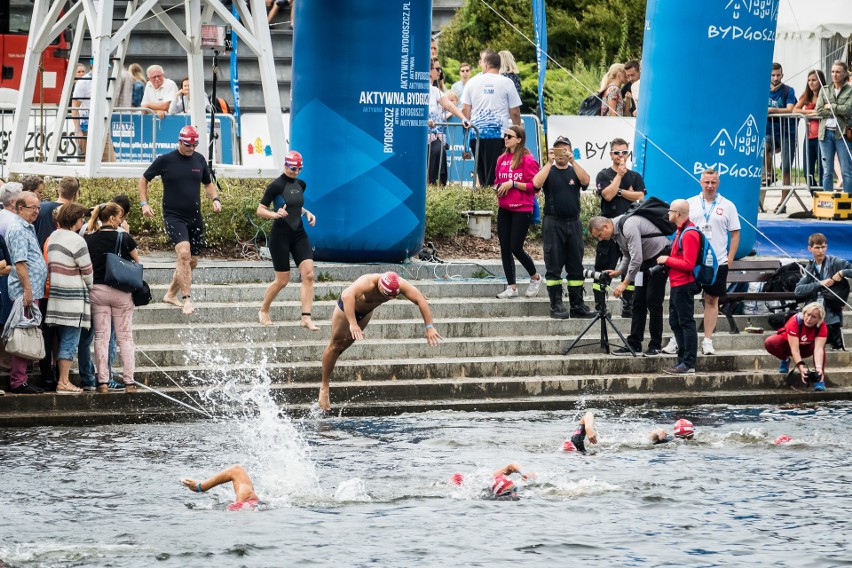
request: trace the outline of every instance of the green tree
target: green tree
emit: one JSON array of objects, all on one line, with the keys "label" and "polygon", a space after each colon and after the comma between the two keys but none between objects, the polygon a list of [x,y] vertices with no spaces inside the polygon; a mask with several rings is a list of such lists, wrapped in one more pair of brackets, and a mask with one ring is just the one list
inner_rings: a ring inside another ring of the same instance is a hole
[{"label": "green tree", "polygon": [[[581,100],[597,89],[601,78],[609,64],[640,57],[644,30],[646,0],[623,0],[606,4],[597,0],[547,0],[546,7],[549,55],[559,64],[549,61],[545,91],[545,108],[550,114],[575,113]],[[440,53],[448,79],[458,80],[458,61],[468,61],[476,68],[481,50],[488,46],[497,51],[507,49],[513,53],[520,69],[523,111],[536,109],[537,71],[535,56],[532,10],[530,0],[485,0],[468,0],[442,32],[440,43]]]}]

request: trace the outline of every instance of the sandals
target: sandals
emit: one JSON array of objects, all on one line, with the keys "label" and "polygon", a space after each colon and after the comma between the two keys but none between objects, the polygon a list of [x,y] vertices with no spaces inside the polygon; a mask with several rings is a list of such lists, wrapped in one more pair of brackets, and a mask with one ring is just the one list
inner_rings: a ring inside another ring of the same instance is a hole
[{"label": "sandals", "polygon": [[83,389],[76,386],[69,382],[60,382],[57,386],[55,391],[57,395],[75,395],[83,393]]}]

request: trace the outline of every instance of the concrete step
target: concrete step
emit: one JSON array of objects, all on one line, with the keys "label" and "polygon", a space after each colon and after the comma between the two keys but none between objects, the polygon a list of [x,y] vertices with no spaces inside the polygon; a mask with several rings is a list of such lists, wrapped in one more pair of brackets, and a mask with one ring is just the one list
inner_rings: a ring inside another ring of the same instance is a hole
[{"label": "concrete step", "polygon": [[[347,381],[404,380],[419,380],[437,378],[490,377],[502,376],[525,377],[548,377],[564,375],[582,377],[597,377],[607,375],[623,375],[640,373],[646,377],[663,376],[662,369],[673,364],[676,356],[644,357],[620,357],[595,354],[574,354],[567,356],[552,354],[477,356],[453,356],[436,352],[429,357],[387,358],[368,360],[354,359],[347,353],[338,361],[333,380],[338,383]],[[322,362],[318,359],[301,361],[269,362],[261,366],[253,356],[235,360],[218,356],[214,351],[206,355],[202,352],[195,356],[198,362],[180,365],[156,365],[149,362],[135,369],[136,380],[152,386],[163,386],[176,381],[193,386],[211,381],[223,381],[231,379],[253,380],[261,368],[275,382],[320,384]],[[699,358],[697,366],[700,374],[731,372],[744,369],[765,371],[770,374],[777,374],[778,361],[760,348]],[[829,362],[833,367],[852,364],[852,355],[847,352],[832,352]]]},{"label": "concrete step", "polygon": [[[272,326],[263,326],[255,321],[237,324],[232,322],[196,324],[184,322],[165,324],[141,324],[136,317],[133,327],[134,338],[138,346],[163,343],[195,345],[201,344],[213,346],[219,344],[241,342],[247,345],[260,342],[269,342],[281,345],[291,341],[327,340],[330,333],[330,320],[315,320],[320,327],[320,332],[311,332],[299,326],[299,309],[289,307],[287,313]],[[480,341],[507,336],[549,335],[567,342],[577,336],[589,323],[588,319],[555,320],[545,316],[535,317],[505,317],[443,318],[436,322],[442,336],[449,338],[473,337]],[[422,322],[419,318],[419,312],[415,309],[411,319],[384,319],[382,312],[378,312],[367,328],[366,334],[369,339],[421,339],[423,332]],[[730,336],[730,342],[741,341],[762,343],[768,334],[728,334],[723,324],[719,324],[722,331],[716,331],[714,345],[726,349],[729,344],[725,336]],[[620,318],[614,318],[615,323],[623,333],[629,333],[630,321]],[[592,338],[599,338],[600,322],[586,336]],[[744,327],[748,318],[744,316],[735,316],[739,326]],[[765,319],[752,318],[752,325],[765,325]],[[666,343],[671,335],[664,320]],[[617,335],[609,330],[612,337]]]},{"label": "concrete step", "polygon": [[[345,357],[352,360],[370,361],[380,359],[426,359],[437,356],[466,357],[494,357],[506,355],[561,355],[575,336],[531,335],[490,336],[486,342],[477,337],[454,337],[446,335],[438,348],[429,346],[422,336],[397,339],[375,338],[371,335],[349,348]],[[235,338],[236,342],[229,343],[221,342],[212,343],[193,339],[171,343],[137,344],[136,366],[145,366],[153,360],[159,366],[195,365],[205,367],[211,359],[249,363],[272,363],[307,362],[320,360],[329,341],[323,337],[312,340],[261,341],[254,342]],[[718,355],[728,355],[747,350],[762,350],[764,337],[756,335],[741,335],[719,334],[713,343]],[[583,340],[593,344],[585,348],[577,348],[569,355],[586,354],[602,355],[597,334],[588,333]],[[612,344],[613,348],[621,342],[617,339]],[[716,356],[699,354],[699,358]]]},{"label": "concrete step", "polygon": [[[570,377],[553,380],[531,377],[520,381],[498,377],[486,380],[461,379],[440,389],[435,381],[421,381],[418,385],[388,384],[388,390],[355,385],[332,386],[333,416],[385,415],[436,410],[480,411],[557,410],[576,408],[580,403],[586,406],[644,406],[650,402],[660,406],[691,406],[697,404],[758,404],[815,403],[852,398],[852,388],[848,379],[824,392],[800,391],[786,388],[758,372],[723,375],[715,379],[696,377],[690,382],[673,380],[648,383],[637,378],[626,389],[608,391],[581,384]],[[50,394],[36,395],[7,395],[0,398],[0,427],[66,425],[199,419],[204,416],[144,389],[131,393],[87,394],[72,396]],[[291,415],[300,416],[312,413],[317,388],[273,384],[269,394]],[[185,393],[175,388],[162,388],[161,392],[188,404],[204,409],[215,417],[216,409],[199,404],[200,389],[190,389]],[[388,400],[386,396],[401,388],[406,389],[401,400]],[[437,392],[446,394],[439,398],[415,398],[415,391],[427,395]],[[627,384],[630,378],[612,379],[611,385]],[[647,384],[657,389],[635,388]],[[724,389],[716,390],[715,385],[726,385]]]}]

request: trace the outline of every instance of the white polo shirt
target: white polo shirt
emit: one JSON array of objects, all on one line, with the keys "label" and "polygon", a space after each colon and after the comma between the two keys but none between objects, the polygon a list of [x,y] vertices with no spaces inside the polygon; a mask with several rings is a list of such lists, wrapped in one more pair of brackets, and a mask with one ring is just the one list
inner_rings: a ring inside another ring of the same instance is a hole
[{"label": "white polo shirt", "polygon": [[726,199],[717,192],[715,200],[707,203],[702,194],[687,199],[690,210],[690,219],[695,225],[708,238],[715,253],[719,264],[724,265],[728,264],[728,255],[729,233],[741,229],[737,209],[734,203]]},{"label": "white polo shirt", "polygon": [[146,84],[141,105],[143,107],[148,103],[154,102],[158,103],[163,102],[171,102],[174,98],[178,91],[178,89],[174,81],[165,78],[163,83],[159,89],[155,89],[149,80]]}]

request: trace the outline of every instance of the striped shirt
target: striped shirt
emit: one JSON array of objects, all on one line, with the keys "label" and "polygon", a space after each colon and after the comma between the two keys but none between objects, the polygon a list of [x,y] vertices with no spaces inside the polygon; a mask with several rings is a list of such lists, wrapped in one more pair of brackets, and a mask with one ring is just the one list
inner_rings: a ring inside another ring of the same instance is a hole
[{"label": "striped shirt", "polygon": [[74,327],[89,328],[91,319],[89,293],[93,284],[92,264],[85,240],[73,231],[59,229],[52,234],[47,242],[47,255],[50,280],[50,290],[45,321],[47,325],[60,325]]}]

